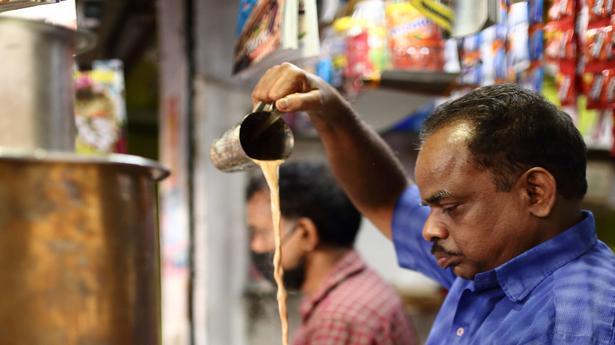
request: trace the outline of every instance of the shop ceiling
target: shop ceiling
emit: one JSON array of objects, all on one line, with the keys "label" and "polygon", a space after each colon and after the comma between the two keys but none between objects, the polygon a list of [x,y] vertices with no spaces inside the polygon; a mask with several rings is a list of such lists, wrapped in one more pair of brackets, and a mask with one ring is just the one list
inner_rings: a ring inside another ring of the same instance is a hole
[{"label": "shop ceiling", "polygon": [[79,65],[88,66],[93,60],[100,59],[116,58],[124,61],[125,69],[128,73],[135,63],[141,56],[156,41],[156,1],[150,0],[77,0],[79,11],[80,25],[97,34],[97,44],[95,48],[78,56]]}]

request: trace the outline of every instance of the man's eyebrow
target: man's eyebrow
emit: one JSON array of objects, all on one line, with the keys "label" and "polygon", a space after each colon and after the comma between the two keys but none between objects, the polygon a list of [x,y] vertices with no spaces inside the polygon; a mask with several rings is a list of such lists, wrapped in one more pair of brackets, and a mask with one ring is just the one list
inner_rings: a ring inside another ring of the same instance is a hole
[{"label": "man's eyebrow", "polygon": [[249,225],[248,223],[247,227],[250,232],[255,232],[257,233],[264,232],[264,231],[252,225]]},{"label": "man's eyebrow", "polygon": [[434,205],[438,205],[443,199],[450,198],[453,196],[450,192],[443,190],[441,190],[437,192],[426,198],[421,204],[424,206]]}]

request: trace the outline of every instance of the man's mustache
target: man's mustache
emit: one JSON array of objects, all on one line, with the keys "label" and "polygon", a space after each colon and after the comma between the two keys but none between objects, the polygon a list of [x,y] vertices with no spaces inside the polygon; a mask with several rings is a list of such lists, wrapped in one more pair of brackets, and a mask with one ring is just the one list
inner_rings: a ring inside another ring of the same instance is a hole
[{"label": "man's mustache", "polygon": [[435,254],[437,252],[443,253],[449,255],[449,256],[460,255],[460,253],[453,252],[446,249],[438,242],[440,240],[435,240],[434,239],[433,244],[431,251],[431,254]]}]

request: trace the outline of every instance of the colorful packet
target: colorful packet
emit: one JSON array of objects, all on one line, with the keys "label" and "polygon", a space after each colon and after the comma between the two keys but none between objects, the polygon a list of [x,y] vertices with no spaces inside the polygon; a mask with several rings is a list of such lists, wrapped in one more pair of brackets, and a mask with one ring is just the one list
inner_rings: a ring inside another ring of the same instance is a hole
[{"label": "colorful packet", "polygon": [[543,0],[529,0],[529,19],[530,25],[535,24],[542,23],[543,21],[543,10],[544,4]]},{"label": "colorful packet", "polygon": [[551,61],[565,59],[567,60],[576,58],[576,43],[572,18],[568,18],[567,20],[547,23],[544,28],[545,43],[544,52],[546,59]]},{"label": "colorful packet", "polygon": [[575,12],[575,0],[553,0],[551,5],[548,11],[548,16],[549,20],[554,21],[559,20],[563,18],[570,17],[574,16]]},{"label": "colorful packet", "polygon": [[613,56],[613,28],[610,22],[608,21],[590,22],[587,29],[584,34],[582,48],[583,54],[588,64],[598,61],[605,61],[611,59]]},{"label": "colorful packet", "polygon": [[543,59],[544,47],[544,32],[542,24],[535,24],[530,26],[529,31],[529,52],[530,60],[535,61]]},{"label": "colorful packet", "polygon": [[602,18],[607,18],[613,14],[613,0],[586,0],[589,12],[590,20],[594,20]]},{"label": "colorful packet", "polygon": [[529,70],[525,71],[524,75],[522,79],[522,84],[527,88],[539,93],[542,92],[544,80],[544,67],[540,61],[536,61],[531,64]]},{"label": "colorful packet", "polygon": [[587,109],[611,109],[615,108],[615,66],[611,63],[602,62],[591,66],[586,69],[582,76],[583,93],[584,93],[587,99]]},{"label": "colorful packet", "polygon": [[416,69],[436,71],[442,71],[444,64],[444,45],[440,28],[416,9],[407,1],[388,4],[385,11],[386,15],[388,30],[389,46],[394,67],[400,69]]},{"label": "colorful packet", "polygon": [[496,26],[492,26],[485,29],[481,32],[481,42],[479,50],[480,52],[480,59],[482,71],[482,78],[481,85],[493,85],[496,81],[496,56],[497,52],[496,35]]},{"label": "colorful packet", "polygon": [[587,101],[587,109],[598,109],[602,108],[601,100],[601,96],[603,92],[605,79],[603,74],[599,73],[585,72],[582,76],[583,93],[585,94]]},{"label": "colorful packet", "polygon": [[559,70],[556,76],[556,84],[558,92],[558,97],[562,106],[575,105],[576,103],[576,68],[574,60],[570,61],[561,61],[559,65]]},{"label": "colorful packet", "polygon": [[462,74],[461,78],[463,84],[471,85],[475,86],[482,85],[483,79],[482,75],[483,71],[481,60],[481,53],[480,49],[482,42],[482,33],[476,33],[478,34],[471,35],[464,38],[462,44]]},{"label": "colorful packet", "polygon": [[508,60],[510,73],[515,75],[527,69],[530,65],[529,46],[529,19],[527,2],[519,2],[511,4],[508,16]]}]

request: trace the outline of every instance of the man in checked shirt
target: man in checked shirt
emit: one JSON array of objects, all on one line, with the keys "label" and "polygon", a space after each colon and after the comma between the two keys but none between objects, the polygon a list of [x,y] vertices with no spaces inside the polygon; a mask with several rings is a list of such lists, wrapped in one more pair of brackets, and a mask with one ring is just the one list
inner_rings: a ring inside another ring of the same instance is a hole
[{"label": "man in checked shirt", "polygon": [[421,145],[415,168],[416,184],[408,181],[393,154],[374,131],[367,127],[338,93],[319,78],[286,62],[267,71],[253,90],[253,101],[273,102],[280,111],[307,111],[320,136],[334,174],[359,210],[393,241],[400,265],[423,273],[437,281],[449,291],[428,337],[427,344],[496,344],[615,345],[615,255],[596,235],[592,212],[581,209],[581,202],[587,190],[585,144],[569,116],[533,92],[508,84],[482,87],[437,108],[424,125]]},{"label": "man in checked shirt", "polygon": [[[289,290],[302,291],[304,296],[301,308],[301,325],[293,338],[293,345],[417,345],[414,329],[407,316],[399,297],[375,272],[368,267],[352,248],[361,222],[361,216],[323,164],[305,162],[282,164],[279,176],[282,238],[284,278],[285,285]],[[266,278],[273,282],[272,253],[274,245],[269,193],[265,180],[261,177],[250,180],[247,190],[247,220],[251,236],[250,244],[253,261]]]}]

